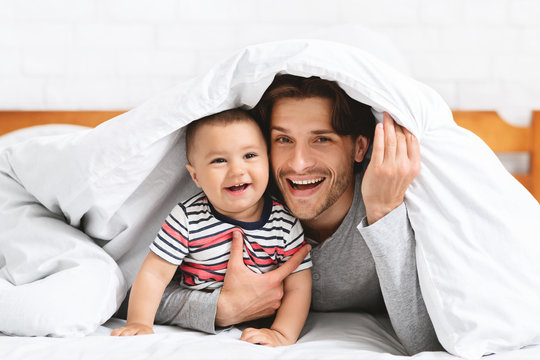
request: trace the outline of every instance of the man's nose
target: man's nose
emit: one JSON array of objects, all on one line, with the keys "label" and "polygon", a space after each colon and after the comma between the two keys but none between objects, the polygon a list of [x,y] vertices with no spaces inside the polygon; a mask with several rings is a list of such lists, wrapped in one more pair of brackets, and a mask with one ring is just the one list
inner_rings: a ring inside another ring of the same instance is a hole
[{"label": "man's nose", "polygon": [[296,172],[300,173],[312,167],[315,163],[315,159],[310,148],[304,144],[296,143],[293,151],[289,160],[289,166]]}]

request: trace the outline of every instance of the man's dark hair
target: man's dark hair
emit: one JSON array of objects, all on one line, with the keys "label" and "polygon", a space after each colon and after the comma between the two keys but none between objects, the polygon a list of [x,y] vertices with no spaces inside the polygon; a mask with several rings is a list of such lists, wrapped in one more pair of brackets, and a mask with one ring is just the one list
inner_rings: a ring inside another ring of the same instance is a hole
[{"label": "man's dark hair", "polygon": [[353,99],[346,94],[344,90],[340,88],[336,82],[325,80],[315,76],[307,78],[287,74],[283,75],[277,75],[263,95],[261,99],[251,112],[256,119],[260,122],[266,136],[268,136],[273,106],[276,101],[285,98],[305,99],[315,97],[320,97],[329,99],[332,103],[332,125],[334,130],[340,135],[345,135],[352,136],[355,140],[357,136],[362,135],[370,139],[374,137],[374,131],[376,122],[369,106]]},{"label": "man's dark hair", "polygon": [[244,121],[252,121],[258,125],[257,121],[246,111],[236,107],[235,109],[227,110],[201,118],[188,124],[186,127],[185,141],[186,149],[186,156],[189,163],[190,155],[193,150],[195,137],[196,133],[202,125],[212,124],[227,125],[235,122]]}]

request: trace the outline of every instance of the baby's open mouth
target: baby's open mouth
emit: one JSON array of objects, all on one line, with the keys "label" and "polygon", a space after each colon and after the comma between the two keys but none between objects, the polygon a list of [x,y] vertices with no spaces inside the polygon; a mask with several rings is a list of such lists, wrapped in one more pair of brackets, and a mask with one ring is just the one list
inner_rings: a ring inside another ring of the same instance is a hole
[{"label": "baby's open mouth", "polygon": [[239,192],[245,190],[249,185],[250,184],[242,183],[244,184],[240,184],[234,185],[232,186],[227,188],[229,191],[234,192]]},{"label": "baby's open mouth", "polygon": [[319,178],[312,179],[306,180],[295,180],[287,179],[287,180],[293,189],[298,190],[307,190],[312,189],[316,187],[325,180],[324,176]]}]

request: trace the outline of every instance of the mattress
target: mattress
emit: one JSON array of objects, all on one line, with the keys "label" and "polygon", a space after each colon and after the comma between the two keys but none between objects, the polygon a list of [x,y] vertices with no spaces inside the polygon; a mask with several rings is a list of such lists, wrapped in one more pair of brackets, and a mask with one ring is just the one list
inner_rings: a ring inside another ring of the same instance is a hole
[{"label": "mattress", "polygon": [[[214,335],[210,335],[173,326],[154,326],[155,334],[132,337],[116,337],[108,336],[111,330],[124,324],[124,320],[113,318],[101,326],[93,333],[84,337],[57,338],[49,337],[36,337],[0,336],[0,359],[8,360],[21,359],[27,360],[38,359],[118,359],[164,359],[168,358],[189,359],[366,359],[408,359],[402,347],[385,329],[384,321],[367,314],[357,313],[317,313],[311,312],[301,337],[295,345],[276,348],[255,345],[240,341],[241,327],[233,327]],[[490,356],[489,360],[516,359],[540,359],[540,346],[536,346]],[[411,357],[417,359],[459,359],[445,352],[424,352]]]}]

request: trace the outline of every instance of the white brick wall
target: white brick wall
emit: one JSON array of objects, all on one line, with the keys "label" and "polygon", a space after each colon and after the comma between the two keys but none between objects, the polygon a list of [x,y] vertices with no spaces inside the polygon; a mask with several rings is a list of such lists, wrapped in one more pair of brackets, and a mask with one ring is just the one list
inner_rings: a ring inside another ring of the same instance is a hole
[{"label": "white brick wall", "polygon": [[297,36],[341,24],[353,24],[365,26],[383,34],[394,42],[409,66],[412,76],[438,90],[451,107],[463,109],[496,109],[516,125],[528,123],[531,109],[540,109],[540,0],[276,0],[272,1],[232,0],[0,0],[0,109],[121,109],[132,108],[154,94],[202,71],[232,52],[248,44]]}]

